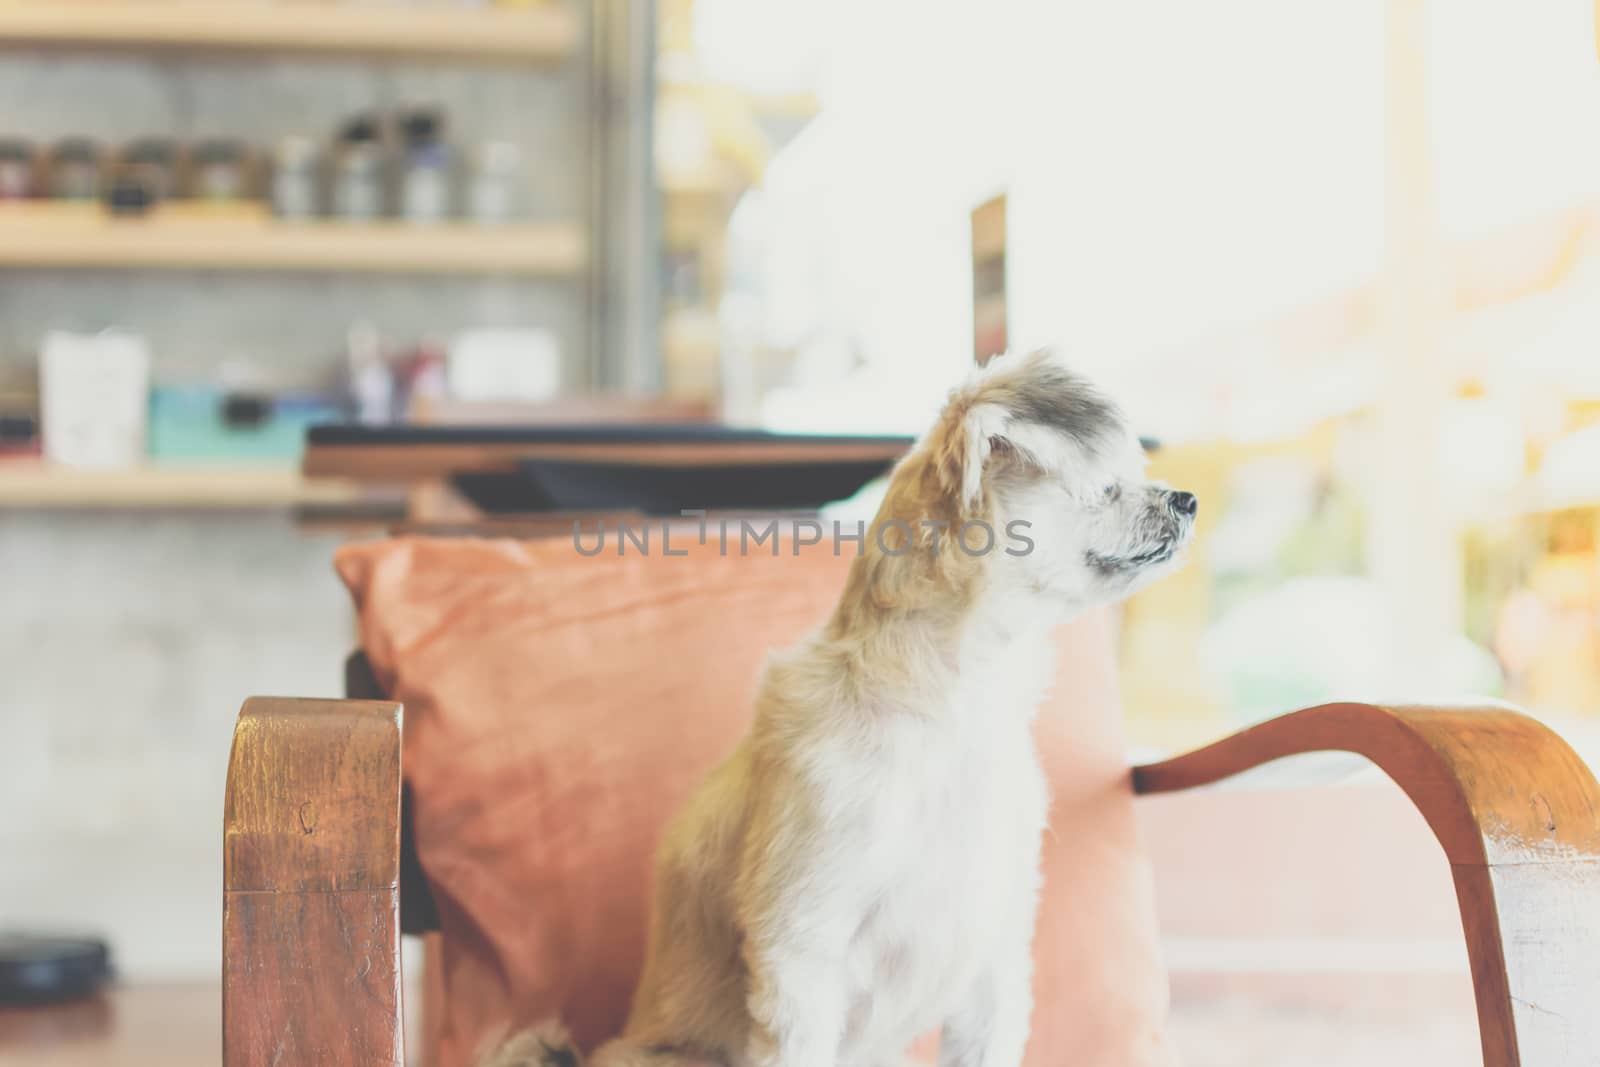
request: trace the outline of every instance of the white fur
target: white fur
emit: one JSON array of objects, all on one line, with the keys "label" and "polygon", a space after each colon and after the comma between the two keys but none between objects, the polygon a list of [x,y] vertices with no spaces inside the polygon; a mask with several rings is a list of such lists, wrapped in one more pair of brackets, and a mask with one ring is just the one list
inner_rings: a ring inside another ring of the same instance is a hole
[{"label": "white fur", "polygon": [[[1051,634],[1060,621],[1127,593],[1169,567],[1193,529],[1163,488],[1142,481],[1142,455],[1115,413],[1092,434],[1075,434],[1037,420],[1042,400],[1089,388],[1037,353],[998,359],[954,395],[933,431],[898,468],[877,521],[985,521],[1001,532],[1009,521],[1027,521],[1034,552],[969,557],[943,537],[935,553],[925,537],[898,558],[882,551],[870,536],[831,620],[798,647],[773,657],[757,694],[753,727],[735,753],[710,776],[669,828],[660,851],[648,960],[625,1034],[596,1053],[596,1067],[709,1062],[735,1067],[888,1067],[920,1033],[942,1026],[941,1063],[950,1067],[1014,1067],[1022,1060],[1031,1009],[1030,946],[1049,793],[1032,746],[1030,723],[1054,670]],[[1146,559],[1125,569],[1089,561]]]}]

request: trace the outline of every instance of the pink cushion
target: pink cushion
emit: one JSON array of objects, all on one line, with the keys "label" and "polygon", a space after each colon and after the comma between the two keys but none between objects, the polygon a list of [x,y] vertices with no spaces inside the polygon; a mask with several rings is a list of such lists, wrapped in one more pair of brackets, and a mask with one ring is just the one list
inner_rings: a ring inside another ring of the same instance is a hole
[{"label": "pink cushion", "polygon": [[[684,556],[580,557],[567,537],[541,541],[401,539],[348,546],[336,560],[359,608],[362,643],[385,689],[406,706],[405,773],[415,791],[417,848],[441,910],[443,999],[435,1067],[465,1067],[486,1033],[559,1014],[586,1046],[619,1032],[642,956],[653,848],[665,822],[705,772],[734,746],[748,722],[750,698],[767,651],[791,643],[825,619],[851,562],[822,547],[794,556],[717,554],[715,543]],[[1094,619],[1066,628],[1057,693],[1039,717],[1037,740],[1055,791],[1036,946],[1036,1007],[1029,1065],[1144,1067],[1171,1063],[1164,1037],[1166,981],[1158,960],[1149,869],[1138,835],[1124,762],[1109,641],[1102,623]]]}]

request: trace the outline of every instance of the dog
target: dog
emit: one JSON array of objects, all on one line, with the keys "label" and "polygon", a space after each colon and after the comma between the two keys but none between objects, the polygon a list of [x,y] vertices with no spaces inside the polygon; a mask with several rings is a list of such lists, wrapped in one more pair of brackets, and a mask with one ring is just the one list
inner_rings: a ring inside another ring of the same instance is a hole
[{"label": "dog", "polygon": [[[1022,1062],[1031,1012],[1031,949],[1048,794],[1031,738],[1031,721],[1052,677],[1056,626],[1093,607],[1119,600],[1177,566],[1193,535],[1196,497],[1144,478],[1144,453],[1117,406],[1047,352],[998,356],[954,392],[931,430],[898,466],[833,614],[815,635],[770,659],[756,698],[753,726],[733,755],[715,769],[671,824],[660,847],[646,963],[623,1036],[597,1049],[590,1067],[892,1067],[919,1035],[939,1026],[941,1067],[1015,1067]],[[515,1036],[479,1067],[572,1067],[578,1056],[555,1024]]]}]

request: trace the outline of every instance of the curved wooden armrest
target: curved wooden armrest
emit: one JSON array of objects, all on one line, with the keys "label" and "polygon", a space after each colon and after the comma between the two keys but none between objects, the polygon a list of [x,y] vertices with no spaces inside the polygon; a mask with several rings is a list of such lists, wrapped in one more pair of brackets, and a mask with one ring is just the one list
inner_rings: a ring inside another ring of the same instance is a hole
[{"label": "curved wooden armrest", "polygon": [[1208,784],[1282,757],[1316,751],[1347,751],[1366,757],[1400,786],[1426,819],[1451,862],[1469,953],[1486,1067],[1555,1067],[1600,1063],[1600,849],[1600,786],[1587,766],[1559,736],[1530,717],[1507,707],[1390,707],[1357,703],[1323,705],[1274,719],[1202,749],[1133,771],[1138,793],[1168,792]]},{"label": "curved wooden armrest", "polygon": [[401,707],[390,702],[256,698],[246,701],[236,727],[226,789],[224,839],[223,1056],[224,1067],[308,1064],[331,1067],[403,1064],[399,907],[400,769]]}]

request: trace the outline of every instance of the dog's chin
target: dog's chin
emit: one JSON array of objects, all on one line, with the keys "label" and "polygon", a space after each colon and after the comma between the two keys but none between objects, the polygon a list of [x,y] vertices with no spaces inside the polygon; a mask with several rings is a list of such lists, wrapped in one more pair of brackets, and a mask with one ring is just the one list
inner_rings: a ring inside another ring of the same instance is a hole
[{"label": "dog's chin", "polygon": [[1172,536],[1163,540],[1152,557],[1141,575],[1141,584],[1155,579],[1178,569],[1186,562],[1187,552],[1193,541],[1193,524],[1185,524]]},{"label": "dog's chin", "polygon": [[1181,567],[1193,538],[1193,523],[1185,523],[1162,538],[1126,551],[1116,557],[1090,556],[1090,564],[1101,574],[1102,578],[1121,588],[1121,595],[1128,595]]}]

